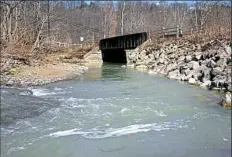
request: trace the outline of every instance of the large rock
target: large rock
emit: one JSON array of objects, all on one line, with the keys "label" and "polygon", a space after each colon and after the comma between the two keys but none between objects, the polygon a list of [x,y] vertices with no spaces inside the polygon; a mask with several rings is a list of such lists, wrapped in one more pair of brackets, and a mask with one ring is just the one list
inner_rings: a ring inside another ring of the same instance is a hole
[{"label": "large rock", "polygon": [[193,60],[198,61],[201,59],[202,59],[202,52],[195,52],[193,56]]},{"label": "large rock", "polygon": [[172,79],[176,79],[179,73],[179,70],[175,70],[168,73],[168,78]]},{"label": "large rock", "polygon": [[185,70],[184,66],[179,66],[179,72],[180,74],[184,74]]},{"label": "large rock", "polygon": [[160,69],[159,74],[160,74],[164,76],[166,76],[168,73],[166,69],[167,66],[165,65]]},{"label": "large rock", "polygon": [[[225,75],[224,74],[220,67],[216,68],[215,68],[210,71],[210,79],[211,81],[216,79],[215,78],[217,75],[217,78],[222,78],[220,77]],[[225,77],[224,76],[224,78],[225,78]]]},{"label": "large rock", "polygon": [[176,56],[175,54],[170,54],[169,57],[169,59],[173,59],[177,57]]},{"label": "large rock", "polygon": [[128,64],[127,67],[131,68],[135,68],[135,64]]},{"label": "large rock", "polygon": [[196,81],[197,80],[201,81],[203,77],[203,73],[202,75],[201,71],[197,70],[194,70],[193,77]]},{"label": "large rock", "polygon": [[183,81],[188,81],[188,80],[185,75],[186,74],[181,74],[179,77],[180,80]]},{"label": "large rock", "polygon": [[177,64],[175,63],[171,64],[168,65],[166,71],[167,69],[167,72],[173,71],[173,70],[177,69]]},{"label": "large rock", "polygon": [[226,58],[221,58],[217,61],[216,66],[223,67],[227,65],[227,61]]},{"label": "large rock", "polygon": [[178,62],[181,62],[185,60],[185,56],[181,56],[178,58]]},{"label": "large rock", "polygon": [[199,86],[204,87],[209,87],[211,85],[211,81],[210,80],[206,80]]},{"label": "large rock", "polygon": [[210,86],[211,89],[227,89],[225,88],[229,85],[227,85],[226,77],[224,76],[216,76],[213,80]]},{"label": "large rock", "polygon": [[200,66],[202,67],[199,69],[201,69],[202,77],[208,80],[209,80],[213,81],[211,79],[211,75],[210,74],[212,69],[210,69],[204,66]]},{"label": "large rock", "polygon": [[220,75],[224,75],[223,70],[221,67],[215,67],[217,68],[213,68],[211,71],[211,75],[215,75],[213,76]]},{"label": "large rock", "polygon": [[188,80],[193,77],[194,71],[189,69],[186,69],[185,71],[186,79]]},{"label": "large rock", "polygon": [[231,92],[232,92],[232,83],[230,82],[229,81],[226,85],[226,89]]},{"label": "large rock", "polygon": [[149,70],[148,73],[150,75],[156,75],[157,73],[157,72],[153,70]]},{"label": "large rock", "polygon": [[188,64],[192,64],[191,65],[194,70],[199,68],[200,66],[198,62],[196,61],[192,61]]},{"label": "large rock", "polygon": [[229,49],[225,50],[224,48],[220,48],[218,49],[218,53],[220,57],[220,58],[224,58],[232,56],[229,54],[232,53],[228,51],[231,51]]},{"label": "large rock", "polygon": [[199,70],[189,70],[185,72],[186,76],[186,79],[189,80],[190,78],[194,78],[196,80],[200,80],[201,81],[203,76],[202,72]]},{"label": "large rock", "polygon": [[190,62],[192,60],[192,56],[191,55],[187,55],[185,58],[185,62]]},{"label": "large rock", "polygon": [[231,93],[229,92],[227,92],[224,99],[221,104],[221,106],[222,106],[226,108],[229,108],[227,107],[231,108]]},{"label": "large rock", "polygon": [[158,62],[160,64],[164,64],[166,62],[167,58],[167,56],[163,53],[161,53],[159,57]]},{"label": "large rock", "polygon": [[11,80],[8,80],[6,84],[7,86],[11,86],[15,83],[13,79],[9,79]]},{"label": "large rock", "polygon": [[137,68],[136,69],[140,71],[147,71],[148,69],[149,68],[145,65],[139,65],[135,67]]},{"label": "large rock", "polygon": [[190,78],[188,82],[188,83],[192,84],[196,84],[196,79],[194,78]]},{"label": "large rock", "polygon": [[231,53],[231,46],[228,45],[224,47],[225,49],[225,51],[230,57]]},{"label": "large rock", "polygon": [[159,58],[160,53],[158,51],[154,53],[154,58],[157,59]]},{"label": "large rock", "polygon": [[211,60],[207,63],[207,64],[208,67],[213,68],[217,66],[215,65],[217,65],[215,61]]}]

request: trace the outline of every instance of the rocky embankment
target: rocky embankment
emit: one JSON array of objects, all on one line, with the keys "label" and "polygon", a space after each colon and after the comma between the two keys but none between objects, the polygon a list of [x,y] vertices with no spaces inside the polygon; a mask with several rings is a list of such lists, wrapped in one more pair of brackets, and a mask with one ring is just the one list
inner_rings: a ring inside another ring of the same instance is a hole
[{"label": "rocky embankment", "polygon": [[173,41],[167,41],[160,44],[155,45],[150,44],[144,48],[138,48],[132,53],[128,55],[129,62],[128,66],[133,67],[139,70],[146,71],[150,74],[157,74],[165,76],[169,78],[187,82],[191,84],[198,85],[210,89],[214,89],[223,91],[227,91],[226,101],[223,101],[223,106],[231,106],[231,94],[232,90],[231,83],[231,70],[232,66],[231,53],[231,44],[229,40],[218,40],[204,41],[196,43],[191,42],[186,40],[177,40]]}]

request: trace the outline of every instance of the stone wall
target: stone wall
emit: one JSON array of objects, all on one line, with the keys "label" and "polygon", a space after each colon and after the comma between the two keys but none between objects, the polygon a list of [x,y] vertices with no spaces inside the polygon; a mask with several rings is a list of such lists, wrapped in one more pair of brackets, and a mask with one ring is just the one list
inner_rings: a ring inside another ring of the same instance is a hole
[{"label": "stone wall", "polygon": [[102,59],[102,54],[98,47],[96,47],[96,48],[87,53],[83,58],[85,62],[85,65],[88,66],[101,66],[103,62]]},{"label": "stone wall", "polygon": [[232,68],[230,40],[218,40],[204,41],[196,43],[191,42],[186,40],[174,40],[172,41],[167,41],[160,44],[155,44],[148,46],[145,48],[138,48],[133,51],[128,53],[128,66],[135,68],[139,70],[146,71],[150,74],[157,74],[165,76],[169,78],[188,82],[191,84],[195,84],[211,89],[216,89],[230,91],[232,90],[231,85],[231,66]]}]

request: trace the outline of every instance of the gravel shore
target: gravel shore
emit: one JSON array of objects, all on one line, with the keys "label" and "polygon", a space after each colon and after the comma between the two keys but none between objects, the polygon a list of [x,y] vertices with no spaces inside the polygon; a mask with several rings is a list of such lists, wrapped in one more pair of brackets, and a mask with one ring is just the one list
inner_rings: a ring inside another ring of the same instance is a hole
[{"label": "gravel shore", "polygon": [[1,76],[1,85],[4,86],[14,86],[21,87],[30,86],[34,86],[46,84],[58,81],[70,79],[80,76],[88,70],[88,67],[78,65],[78,64],[63,63],[60,63],[56,64],[48,64],[40,66],[33,67],[31,66],[23,66],[19,68],[17,68],[11,69],[10,74]]}]

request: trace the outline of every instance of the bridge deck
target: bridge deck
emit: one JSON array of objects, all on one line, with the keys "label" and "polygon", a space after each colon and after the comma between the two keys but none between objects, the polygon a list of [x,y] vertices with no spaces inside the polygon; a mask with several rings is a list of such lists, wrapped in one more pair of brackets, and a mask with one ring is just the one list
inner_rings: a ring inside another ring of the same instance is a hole
[{"label": "bridge deck", "polygon": [[112,49],[133,49],[140,45],[147,40],[147,33],[145,32],[140,33],[132,34],[120,36],[109,38],[104,39],[100,40],[99,47],[101,50]]}]

